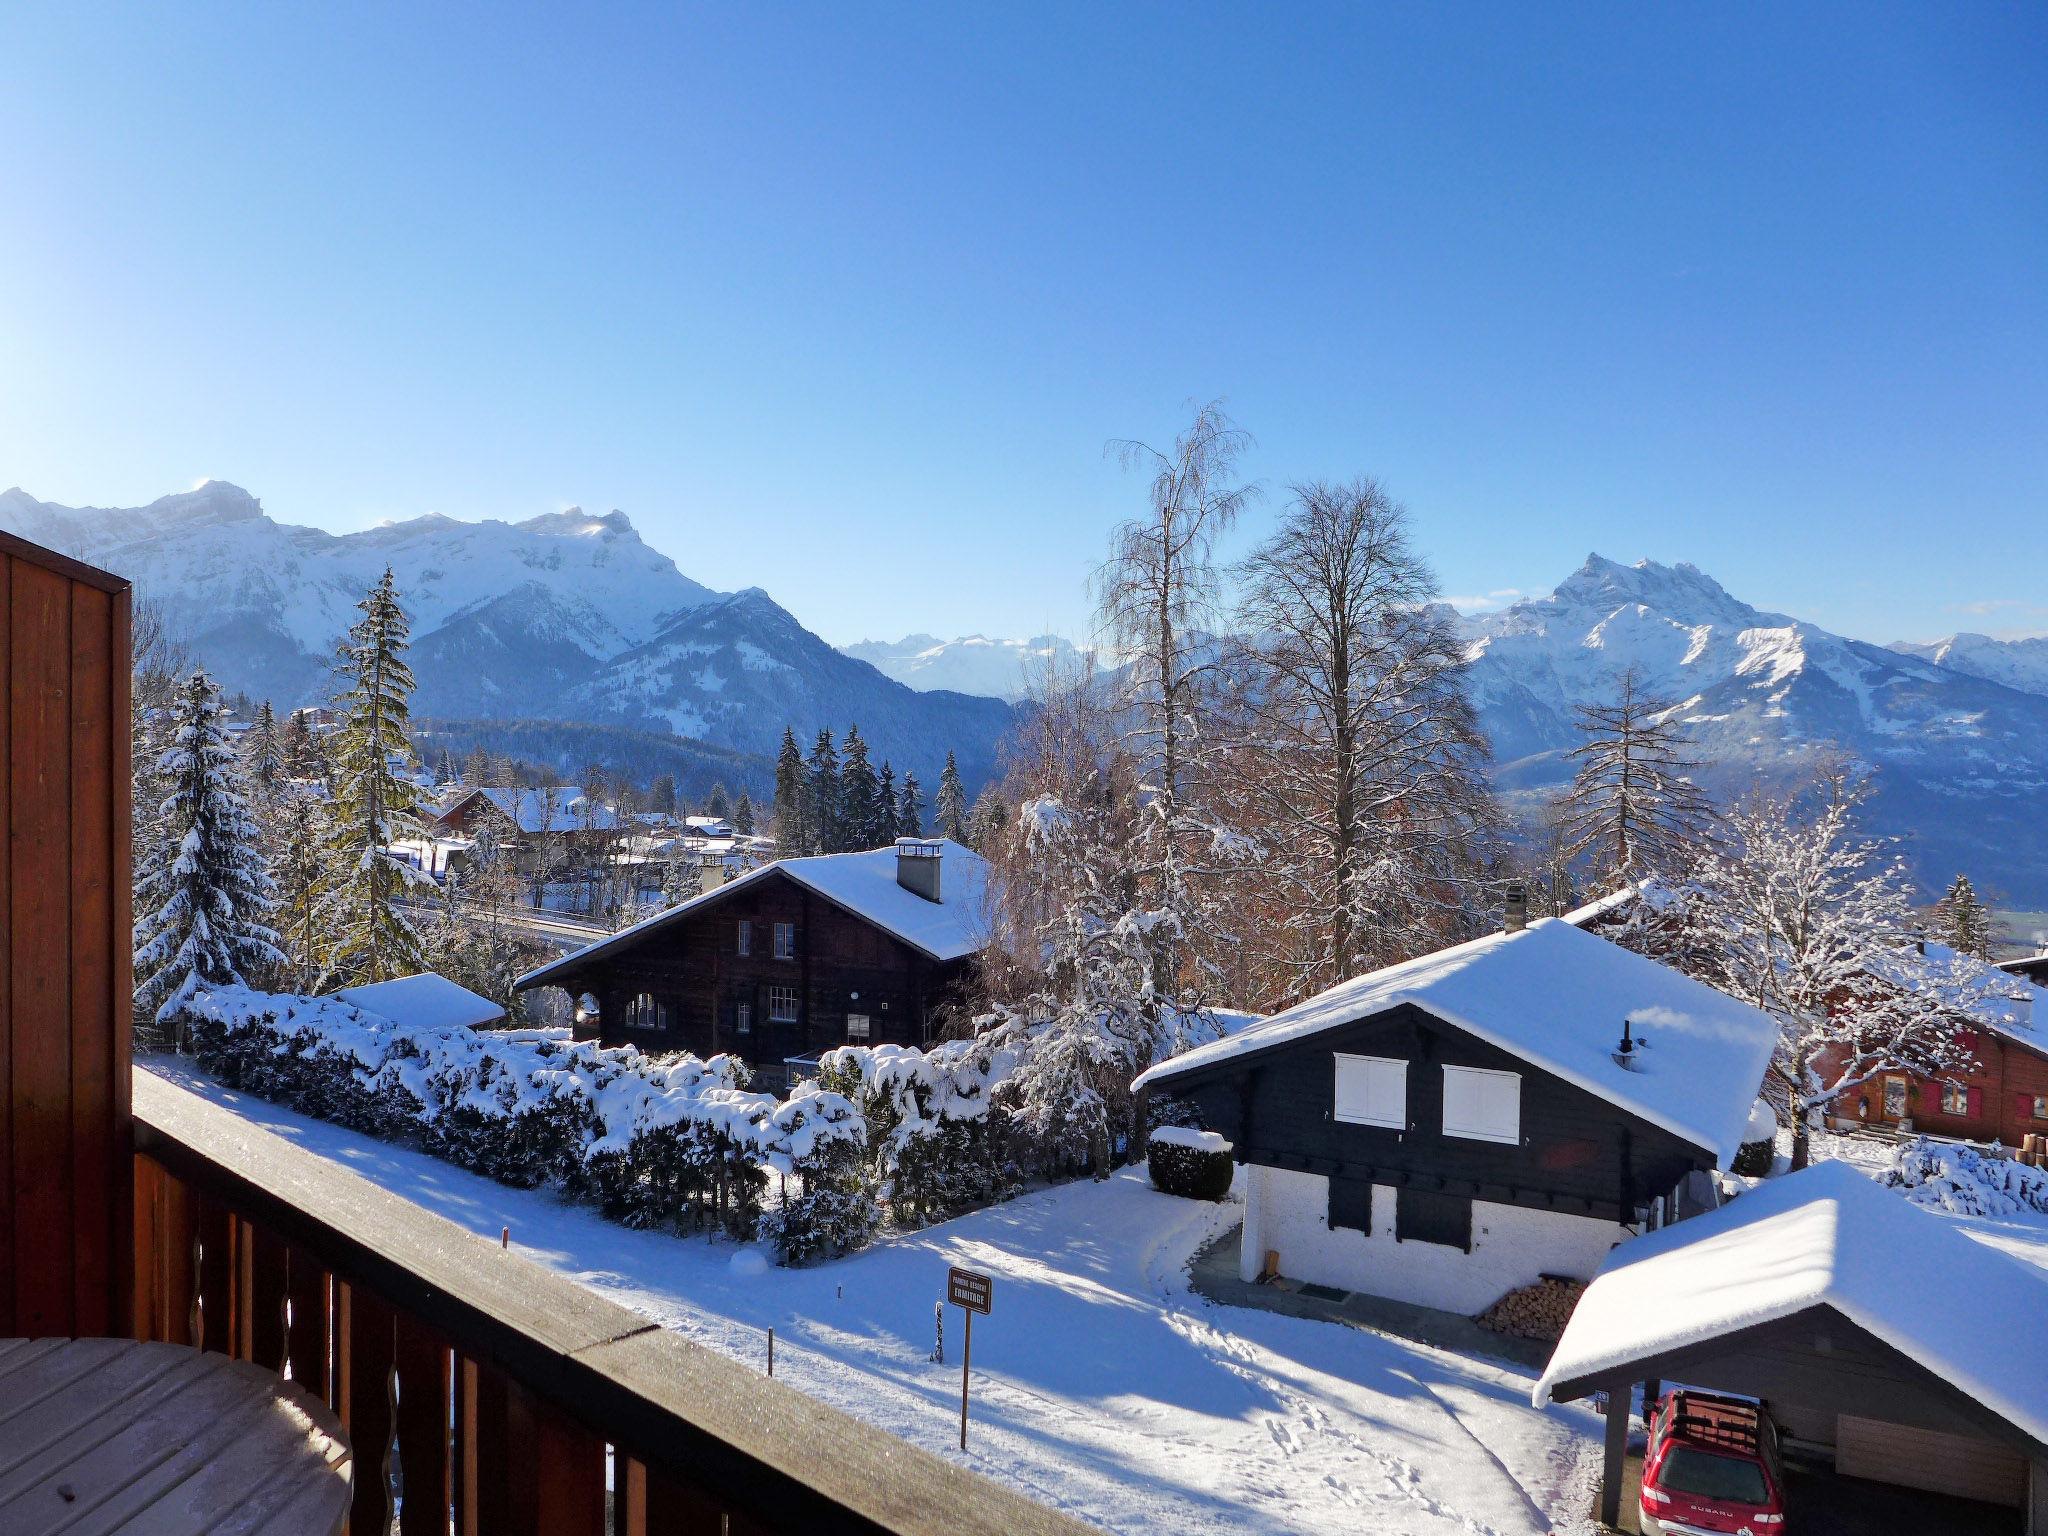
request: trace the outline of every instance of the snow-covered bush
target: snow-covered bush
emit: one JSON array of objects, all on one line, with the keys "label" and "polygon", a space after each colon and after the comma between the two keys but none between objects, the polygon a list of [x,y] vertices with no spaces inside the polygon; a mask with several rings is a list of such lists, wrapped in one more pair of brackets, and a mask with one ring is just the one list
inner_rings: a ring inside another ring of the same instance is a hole
[{"label": "snow-covered bush", "polygon": [[1775,1166],[1777,1117],[1768,1101],[1760,1097],[1753,1106],[1743,1140],[1729,1169],[1733,1173],[1748,1177],[1762,1177],[1770,1174]]},{"label": "snow-covered bush", "polygon": [[1188,1198],[1220,1201],[1228,1197],[1234,1173],[1231,1144],[1218,1134],[1183,1127],[1164,1126],[1153,1130],[1148,1142],[1147,1168],[1153,1184],[1163,1192]]},{"label": "snow-covered bush", "polygon": [[1988,1156],[1966,1145],[1938,1142],[1922,1137],[1901,1147],[1881,1179],[1885,1185],[1903,1190],[1908,1200],[1963,1216],[2009,1216],[2028,1211],[2048,1214],[2048,1172],[2009,1158]]},{"label": "snow-covered bush", "polygon": [[867,1242],[880,1222],[880,1212],[864,1174],[865,1122],[853,1103],[841,1094],[821,1087],[801,1090],[779,1106],[769,1125],[769,1163],[784,1175],[783,1201],[761,1219],[761,1236],[774,1246],[780,1264],[793,1265],[849,1252]]},{"label": "snow-covered bush", "polygon": [[820,1086],[842,1093],[860,1109],[866,1125],[866,1159],[877,1192],[900,1224],[912,1225],[953,1216],[1003,1199],[1016,1184],[1016,1169],[1010,1153],[1011,1117],[994,1093],[1014,1067],[1014,1053],[987,1038],[943,1042],[923,1051],[901,1046],[843,1047],[821,1057]]}]

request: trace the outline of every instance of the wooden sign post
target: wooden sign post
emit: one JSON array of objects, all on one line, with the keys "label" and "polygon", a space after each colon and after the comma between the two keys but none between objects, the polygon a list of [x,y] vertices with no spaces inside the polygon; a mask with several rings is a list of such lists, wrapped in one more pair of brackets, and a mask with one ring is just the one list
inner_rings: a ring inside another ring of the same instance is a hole
[{"label": "wooden sign post", "polygon": [[948,1299],[963,1309],[964,1319],[960,1447],[963,1451],[967,1448],[968,1389],[971,1354],[972,1317],[977,1314],[988,1315],[992,1305],[992,1276],[952,1266],[948,1279]]}]

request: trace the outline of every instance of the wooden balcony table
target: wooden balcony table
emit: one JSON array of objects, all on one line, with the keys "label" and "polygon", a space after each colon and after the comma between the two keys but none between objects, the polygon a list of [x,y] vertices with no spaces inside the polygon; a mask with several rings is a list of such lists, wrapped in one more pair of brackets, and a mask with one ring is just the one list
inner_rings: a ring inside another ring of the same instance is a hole
[{"label": "wooden balcony table", "polygon": [[336,1536],[346,1526],[351,1498],[352,1452],[330,1409],[305,1389],[251,1363],[174,1344],[110,1339],[0,1339],[0,1536],[189,1536],[227,1532],[284,1536]]}]

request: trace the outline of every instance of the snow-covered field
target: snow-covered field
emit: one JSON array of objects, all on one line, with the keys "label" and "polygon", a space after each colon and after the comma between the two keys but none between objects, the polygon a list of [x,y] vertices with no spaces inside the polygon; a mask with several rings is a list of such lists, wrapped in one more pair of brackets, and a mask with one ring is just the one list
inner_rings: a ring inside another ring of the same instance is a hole
[{"label": "snow-covered field", "polygon": [[1531,1378],[1511,1369],[1345,1327],[1210,1304],[1187,1290],[1187,1260],[1239,1212],[1155,1193],[1141,1171],[1035,1193],[814,1269],[743,1274],[731,1267],[731,1245],[625,1229],[541,1192],[511,1190],[421,1153],[357,1135],[222,1088],[161,1057],[144,1065],[490,1239],[506,1226],[525,1255],[723,1354],[758,1363],[773,1325],[778,1378],[931,1451],[957,1460],[959,1311],[947,1309],[947,1364],[932,1364],[933,1310],[950,1263],[995,1275],[994,1312],[976,1328],[970,1465],[1111,1531],[1165,1535],[1196,1531],[1538,1534],[1582,1524],[1597,1471],[1599,1421],[1583,1406],[1531,1409]]}]

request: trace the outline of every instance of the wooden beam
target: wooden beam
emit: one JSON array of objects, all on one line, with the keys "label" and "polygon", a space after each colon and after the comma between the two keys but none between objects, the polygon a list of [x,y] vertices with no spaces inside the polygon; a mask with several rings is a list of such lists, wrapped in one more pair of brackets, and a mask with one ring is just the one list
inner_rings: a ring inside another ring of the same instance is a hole
[{"label": "wooden beam", "polygon": [[1632,1383],[1619,1382],[1609,1385],[1605,1428],[1603,1468],[1598,1507],[1599,1519],[1609,1527],[1619,1526],[1622,1493],[1625,1475],[1625,1456],[1631,1416]]}]

